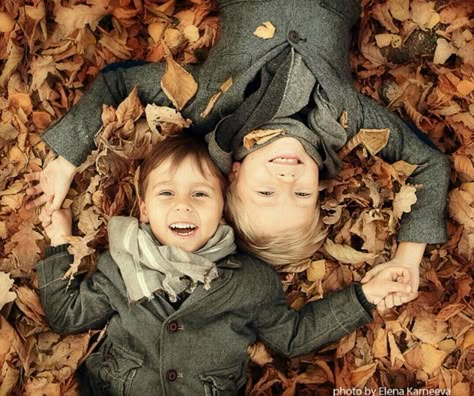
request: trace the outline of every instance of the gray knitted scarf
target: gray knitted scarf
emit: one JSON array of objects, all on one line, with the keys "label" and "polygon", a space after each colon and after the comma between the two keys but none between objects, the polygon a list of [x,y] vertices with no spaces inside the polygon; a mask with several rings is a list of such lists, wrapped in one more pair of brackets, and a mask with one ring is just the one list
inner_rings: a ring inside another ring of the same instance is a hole
[{"label": "gray knitted scarf", "polygon": [[165,292],[171,302],[177,301],[177,296],[184,291],[191,293],[199,283],[203,284],[205,289],[209,289],[211,281],[219,276],[215,262],[235,252],[234,236],[232,228],[226,225],[220,225],[211,239],[198,251],[190,253],[173,246],[163,246],[155,238],[148,224],[140,224],[136,218],[117,216],[111,218],[108,226],[109,246],[111,255],[118,266],[125,284],[130,302],[137,302],[144,298],[152,299],[155,292],[160,291]]}]

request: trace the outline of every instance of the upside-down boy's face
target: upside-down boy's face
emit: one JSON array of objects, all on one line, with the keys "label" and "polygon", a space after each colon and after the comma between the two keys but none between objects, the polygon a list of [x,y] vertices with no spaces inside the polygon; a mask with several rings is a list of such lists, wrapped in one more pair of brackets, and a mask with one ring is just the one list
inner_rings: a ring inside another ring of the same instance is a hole
[{"label": "upside-down boy's face", "polygon": [[166,160],[149,174],[144,200],[140,202],[141,220],[149,223],[154,235],[162,245],[170,245],[179,247],[188,252],[193,252],[204,246],[216,231],[221,219],[224,204],[223,193],[218,179],[204,165],[205,174],[201,173],[197,165],[188,157],[175,169],[171,169],[171,160]]},{"label": "upside-down boy's face", "polygon": [[319,170],[316,163],[297,139],[290,137],[283,137],[247,155],[241,163],[234,163],[230,179],[236,183],[236,191],[245,206],[247,214],[251,220],[253,231],[259,235],[273,235],[295,231],[300,231],[310,224],[314,216],[318,194],[318,182]]}]

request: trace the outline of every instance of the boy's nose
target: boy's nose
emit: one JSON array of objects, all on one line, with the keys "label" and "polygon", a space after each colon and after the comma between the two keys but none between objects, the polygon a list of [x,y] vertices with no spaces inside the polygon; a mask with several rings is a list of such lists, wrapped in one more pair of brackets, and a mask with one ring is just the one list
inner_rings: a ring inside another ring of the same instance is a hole
[{"label": "boy's nose", "polygon": [[284,182],[289,183],[294,182],[300,175],[302,171],[302,165],[294,165],[288,166],[276,164],[271,164],[273,165],[272,170],[273,175],[280,180]]},{"label": "boy's nose", "polygon": [[191,212],[192,210],[191,205],[188,204],[190,203],[184,202],[179,202],[175,207],[175,211],[182,212]]}]

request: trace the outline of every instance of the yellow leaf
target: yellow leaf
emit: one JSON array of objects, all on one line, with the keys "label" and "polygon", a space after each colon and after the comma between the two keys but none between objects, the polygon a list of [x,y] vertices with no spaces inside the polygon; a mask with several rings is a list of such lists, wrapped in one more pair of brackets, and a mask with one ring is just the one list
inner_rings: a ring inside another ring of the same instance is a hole
[{"label": "yellow leaf", "polygon": [[359,389],[363,388],[367,382],[373,375],[375,372],[377,367],[377,363],[372,363],[367,365],[363,366],[351,371],[350,377],[352,385],[356,388]]},{"label": "yellow leaf", "polygon": [[255,343],[250,345],[247,350],[251,361],[256,364],[262,367],[269,363],[273,363],[273,359],[262,342],[258,341]]},{"label": "yellow leaf", "polygon": [[0,12],[0,32],[3,33],[7,33],[13,30],[15,23],[14,19],[8,14],[4,12]]},{"label": "yellow leaf", "polygon": [[375,339],[372,346],[372,351],[374,358],[381,358],[387,356],[388,352],[387,343],[387,332],[384,328],[380,328],[376,330]]},{"label": "yellow leaf", "polygon": [[168,53],[166,56],[166,70],[161,81],[161,86],[164,92],[174,105],[179,112],[195,94],[197,92],[198,86],[192,75],[174,61],[168,48]]},{"label": "yellow leaf", "polygon": [[264,130],[260,128],[259,130],[255,130],[251,132],[244,136],[243,142],[243,146],[247,149],[251,149],[255,144],[259,145],[264,143],[279,135],[287,133],[284,129],[268,129]]},{"label": "yellow leaf", "polygon": [[65,31],[67,35],[73,32],[77,29],[85,28],[88,23],[92,30],[95,30],[100,20],[109,13],[106,8],[102,5],[100,1],[95,1],[93,6],[81,4],[70,7],[62,7],[60,4],[56,9],[55,20]]},{"label": "yellow leaf", "polygon": [[412,186],[408,185],[403,185],[398,193],[397,192],[393,201],[393,214],[395,218],[400,219],[404,213],[409,213],[411,210],[411,206],[416,203],[417,199],[416,194],[416,188]]},{"label": "yellow leaf", "polygon": [[264,39],[270,39],[274,36],[276,29],[273,24],[269,21],[267,21],[262,23],[263,26],[259,26],[254,32],[253,34],[258,37]]},{"label": "yellow leaf", "polygon": [[159,43],[163,36],[167,23],[163,22],[153,22],[155,23],[151,23],[148,27],[148,32],[150,36],[151,36],[155,43]]},{"label": "yellow leaf", "polygon": [[451,191],[449,197],[449,213],[458,223],[470,228],[474,228],[474,195],[467,191],[466,191],[465,185],[474,185],[474,183],[466,183],[461,186],[461,188],[457,188]]},{"label": "yellow leaf", "polygon": [[4,305],[15,300],[16,296],[16,294],[15,293],[10,291],[11,287],[13,286],[14,280],[10,278],[9,274],[0,271],[0,310],[2,309]]},{"label": "yellow leaf", "polygon": [[326,260],[322,259],[322,260],[311,261],[311,262],[308,269],[306,270],[307,278],[309,281],[314,282],[323,279],[325,275],[326,271]]},{"label": "yellow leaf", "polygon": [[406,162],[402,160],[392,163],[392,167],[397,171],[397,173],[402,175],[406,177],[408,177],[415,171],[418,166],[419,165],[413,165]]},{"label": "yellow leaf", "polygon": [[461,95],[465,96],[469,95],[473,90],[474,92],[474,82],[469,80],[463,80],[459,82],[456,87],[458,91]]},{"label": "yellow leaf", "polygon": [[422,363],[423,361],[422,369],[428,374],[436,374],[445,358],[447,355],[447,353],[438,349],[431,345],[423,343],[421,346]]},{"label": "yellow leaf", "polygon": [[189,25],[185,27],[183,33],[186,39],[191,43],[197,41],[200,37],[199,30],[196,26],[192,25]]},{"label": "yellow leaf", "polygon": [[389,9],[392,16],[395,19],[403,22],[409,18],[409,0],[390,0],[388,1],[389,5]]},{"label": "yellow leaf", "polygon": [[391,45],[394,48],[398,48],[401,46],[402,42],[401,36],[396,34],[379,34],[375,35],[376,42],[378,47],[381,48]]},{"label": "yellow leaf", "polygon": [[233,82],[233,81],[232,77],[229,77],[220,87],[218,92],[212,96],[204,111],[200,114],[203,118],[207,117],[207,116],[213,108],[220,97],[232,86]]},{"label": "yellow leaf", "polygon": [[327,253],[328,254],[338,261],[345,264],[357,264],[363,262],[374,259],[377,255],[370,253],[366,253],[360,252],[347,245],[343,245],[335,243],[329,239],[327,239],[323,246]]},{"label": "yellow leaf", "polygon": [[437,40],[437,44],[434,55],[433,59],[433,63],[436,64],[443,64],[451,55],[456,53],[456,48],[444,38],[438,38]]},{"label": "yellow leaf", "polygon": [[362,142],[370,153],[373,155],[375,155],[384,148],[388,141],[390,134],[390,130],[387,128],[383,129],[361,129],[360,133],[361,133]]}]

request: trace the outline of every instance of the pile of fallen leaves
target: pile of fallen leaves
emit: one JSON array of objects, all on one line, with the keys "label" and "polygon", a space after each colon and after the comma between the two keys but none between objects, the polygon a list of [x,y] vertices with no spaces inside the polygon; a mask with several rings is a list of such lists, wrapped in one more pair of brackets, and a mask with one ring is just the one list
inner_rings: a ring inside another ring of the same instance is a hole
[{"label": "pile of fallen leaves", "polygon": [[[449,198],[449,240],[445,245],[428,247],[421,265],[421,285],[418,299],[381,317],[377,315],[374,322],[319,352],[289,360],[269,354],[261,343],[251,348],[252,363],[247,388],[248,395],[332,395],[335,388],[405,388],[448,389],[453,396],[468,396],[474,393],[474,312],[473,301],[474,219],[474,3],[468,1],[364,0],[361,24],[351,57],[358,89],[416,124],[451,160],[453,168]],[[63,0],[4,0],[0,5],[0,112],[0,394],[50,395],[77,394],[74,372],[102,337],[101,331],[62,337],[49,330],[39,300],[34,265],[41,257],[47,244],[36,211],[27,211],[24,174],[39,170],[53,158],[39,134],[78,101],[85,88],[106,64],[128,59],[163,61],[180,74],[178,64],[199,63],[218,38],[218,17],[208,0],[99,0],[82,2]],[[402,161],[390,165],[376,157],[386,138],[386,131],[362,131],[341,153],[345,163],[338,177],[322,184],[323,220],[331,229],[323,249],[310,260],[287,267],[281,278],[291,306],[296,309],[358,279],[372,266],[387,260],[396,248],[396,226],[401,216],[416,202],[416,188],[406,182],[414,167]],[[141,161],[165,135],[190,125],[176,110],[150,105],[144,108],[135,91],[115,109],[107,106],[102,114],[103,126],[97,147],[78,172],[65,204],[73,209],[77,231],[71,241],[75,260],[69,271],[93,270],[96,256],[106,245],[106,225],[110,216],[121,214],[138,215],[135,182]],[[255,34],[262,39],[270,39],[276,26],[265,20]],[[168,92],[177,109],[182,105],[178,92]]]}]

